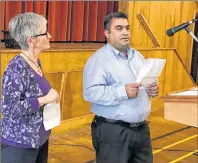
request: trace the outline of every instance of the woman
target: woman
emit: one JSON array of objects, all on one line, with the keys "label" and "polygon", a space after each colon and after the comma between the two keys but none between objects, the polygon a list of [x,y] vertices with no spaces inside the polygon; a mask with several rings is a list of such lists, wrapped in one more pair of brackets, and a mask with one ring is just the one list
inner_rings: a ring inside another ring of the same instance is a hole
[{"label": "woman", "polygon": [[38,57],[42,51],[50,48],[49,40],[51,37],[47,30],[47,22],[45,18],[34,13],[25,13],[16,16],[9,21],[9,31],[12,37],[17,41],[21,48],[21,52],[10,61],[3,75],[2,84],[2,113],[3,117],[2,120],[1,149],[2,163],[47,163],[48,151],[48,141],[50,134],[50,130],[46,131],[43,124],[43,105],[59,101],[59,95],[50,85],[44,76],[41,67]]}]

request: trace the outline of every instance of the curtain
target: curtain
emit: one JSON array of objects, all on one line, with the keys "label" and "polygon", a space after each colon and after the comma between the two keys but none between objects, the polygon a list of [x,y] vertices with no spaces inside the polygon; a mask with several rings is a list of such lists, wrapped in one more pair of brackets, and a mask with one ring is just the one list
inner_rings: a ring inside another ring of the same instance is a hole
[{"label": "curtain", "polygon": [[8,30],[8,23],[12,17],[18,14],[26,12],[33,12],[42,15],[46,17],[48,21],[48,30],[52,37],[50,41],[59,42],[105,42],[104,33],[104,29],[103,25],[104,17],[109,13],[118,11],[118,1],[8,1],[2,2],[1,0],[1,30]]},{"label": "curtain", "polygon": [[[1,11],[0,10],[1,16],[0,29],[0,30],[4,30],[4,23],[5,9],[5,2],[0,1],[0,5]],[[0,36],[1,41],[3,38],[3,34],[1,31]]]},{"label": "curtain", "polygon": [[22,4],[22,12],[33,12],[43,16],[46,17],[46,8],[47,2],[45,1],[23,1]]},{"label": "curtain", "polygon": [[49,2],[49,6],[48,11],[49,15],[48,24],[49,31],[52,36],[52,41],[59,41],[80,42],[105,42],[103,22],[105,16],[110,13],[118,11],[118,2],[116,1],[76,1],[58,2],[54,1],[56,2]]},{"label": "curtain", "polygon": [[56,1],[51,1],[49,2],[48,11],[48,30],[52,37],[51,40],[54,41],[62,41],[62,40],[66,41],[67,35],[66,30],[67,32],[68,28],[67,24],[70,23],[67,18],[68,18],[69,3],[71,3],[72,2],[64,1],[60,2]]},{"label": "curtain", "polygon": [[8,24],[11,18],[15,16],[16,15],[20,14],[22,11],[22,1],[6,1],[5,4],[5,8],[4,23],[5,21],[4,28],[6,30],[8,30]]}]

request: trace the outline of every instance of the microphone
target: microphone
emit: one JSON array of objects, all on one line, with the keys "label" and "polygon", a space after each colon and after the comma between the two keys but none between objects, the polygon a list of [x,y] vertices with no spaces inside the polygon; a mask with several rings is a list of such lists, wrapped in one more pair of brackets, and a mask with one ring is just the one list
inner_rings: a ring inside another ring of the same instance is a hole
[{"label": "microphone", "polygon": [[166,33],[168,36],[172,36],[177,32],[185,28],[191,24],[197,21],[198,21],[198,19],[194,19],[192,20],[191,20],[187,22],[173,28],[168,29],[166,32]]}]

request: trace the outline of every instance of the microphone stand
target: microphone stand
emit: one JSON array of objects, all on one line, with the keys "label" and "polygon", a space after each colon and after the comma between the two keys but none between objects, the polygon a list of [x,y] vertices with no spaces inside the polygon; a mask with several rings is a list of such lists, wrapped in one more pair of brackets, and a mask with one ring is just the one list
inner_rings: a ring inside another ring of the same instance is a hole
[{"label": "microphone stand", "polygon": [[189,28],[190,27],[186,27],[185,30],[186,30],[188,34],[190,34],[197,43],[198,43],[198,38],[196,38],[196,37]]}]

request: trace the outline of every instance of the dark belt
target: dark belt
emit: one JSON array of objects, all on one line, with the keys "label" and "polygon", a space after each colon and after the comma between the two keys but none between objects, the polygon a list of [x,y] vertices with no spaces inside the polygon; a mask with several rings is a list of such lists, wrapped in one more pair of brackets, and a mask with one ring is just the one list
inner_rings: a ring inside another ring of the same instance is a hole
[{"label": "dark belt", "polygon": [[149,123],[149,122],[145,120],[145,121],[135,123],[131,123],[120,120],[115,120],[106,118],[99,116],[95,116],[95,119],[98,120],[99,120],[110,123],[118,124],[127,126],[131,128],[139,127],[145,125]]}]

